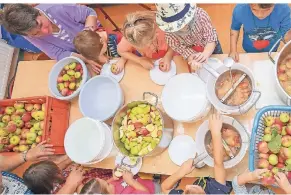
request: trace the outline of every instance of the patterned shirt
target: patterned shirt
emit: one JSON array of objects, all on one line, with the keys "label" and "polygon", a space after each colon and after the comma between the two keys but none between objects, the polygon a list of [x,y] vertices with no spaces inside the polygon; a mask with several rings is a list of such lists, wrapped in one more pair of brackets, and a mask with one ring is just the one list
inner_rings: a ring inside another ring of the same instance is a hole
[{"label": "patterned shirt", "polygon": [[192,48],[193,46],[200,47],[204,48],[205,47],[207,43],[216,42],[218,42],[218,38],[217,33],[215,29],[212,25],[210,18],[206,11],[205,11],[201,8],[197,8],[194,19],[190,24],[190,28],[188,33],[184,35],[179,35],[179,33],[166,33],[166,41],[171,48],[176,52],[180,54],[186,59],[191,55],[194,53],[196,53],[195,48]]}]

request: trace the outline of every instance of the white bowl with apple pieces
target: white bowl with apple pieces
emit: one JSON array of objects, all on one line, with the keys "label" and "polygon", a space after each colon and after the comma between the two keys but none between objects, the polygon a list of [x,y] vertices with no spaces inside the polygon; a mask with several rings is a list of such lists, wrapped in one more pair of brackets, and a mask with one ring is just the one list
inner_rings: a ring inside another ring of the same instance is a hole
[{"label": "white bowl with apple pieces", "polygon": [[[67,57],[59,61],[54,65],[49,74],[49,89],[51,94],[58,99],[63,100],[70,100],[74,98],[78,95],[81,90],[81,89],[86,82],[89,76],[88,75],[88,71],[86,66],[84,62],[80,59],[76,57],[70,56],[71,57]],[[57,87],[57,82],[59,75],[65,66],[73,62],[74,62],[81,64],[83,70],[82,79],[80,86],[70,95],[66,96],[63,96],[59,91]]]}]

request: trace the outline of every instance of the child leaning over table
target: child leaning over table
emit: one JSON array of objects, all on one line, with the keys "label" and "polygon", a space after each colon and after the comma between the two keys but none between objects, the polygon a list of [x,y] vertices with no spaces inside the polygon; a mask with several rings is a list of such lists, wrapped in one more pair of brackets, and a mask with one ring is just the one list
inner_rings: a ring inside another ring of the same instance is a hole
[{"label": "child leaning over table", "polygon": [[200,67],[205,63],[212,54],[222,54],[222,50],[218,38],[216,31],[211,22],[209,15],[201,8],[196,7],[196,5],[192,4],[173,4],[156,4],[157,10],[156,18],[156,22],[160,29],[166,32],[166,41],[171,48],[176,52],[182,55],[185,60],[187,60],[189,65],[195,70]]},{"label": "child leaning over table", "polygon": [[[268,52],[276,42],[279,39],[284,36],[287,31],[291,28],[290,9],[289,4],[237,4],[233,11],[231,28],[230,33],[230,52],[229,56],[233,58],[235,61],[239,61],[239,56],[237,50],[237,43],[241,27],[243,25],[243,48],[246,52],[250,53],[261,52]],[[278,45],[274,51],[277,51],[279,44]]]},{"label": "child leaning over table", "polygon": [[108,179],[111,175],[111,171],[103,169],[93,168],[86,169],[76,164],[73,164],[71,160],[66,156],[65,156],[63,161],[58,164],[51,161],[42,161],[31,165],[24,173],[23,178],[24,182],[31,191],[36,194],[72,194],[75,192],[79,185],[86,182],[92,178],[97,178]]},{"label": "child leaning over table", "polygon": [[126,16],[126,20],[123,26],[123,34],[124,36],[121,41],[118,45],[118,53],[126,59],[131,60],[139,64],[146,69],[153,69],[154,65],[153,61],[162,58],[160,62],[160,69],[166,72],[170,70],[170,64],[174,54],[173,50],[169,48],[165,40],[165,33],[158,28],[155,22],[155,13],[148,11],[138,11],[140,12],[131,13]]},{"label": "child leaning over table", "polygon": [[185,190],[182,190],[174,188],[175,184],[186,175],[192,172],[195,167],[193,165],[193,159],[189,159],[188,161],[184,162],[182,166],[172,175],[165,180],[162,184],[162,190],[164,193],[175,194],[183,194],[181,193],[190,194],[228,194],[232,191],[231,182],[226,181],[226,171],[224,167],[223,158],[223,150],[221,130],[222,128],[222,120],[220,115],[215,114],[210,116],[209,123],[209,128],[211,132],[212,138],[213,149],[214,165],[214,178],[199,179],[198,181],[194,182],[194,185],[187,185]]},{"label": "child leaning over table", "polygon": [[[101,65],[102,65],[108,61],[108,58],[118,58],[120,57],[117,51],[117,46],[122,38],[122,34],[119,32],[108,31],[102,28],[98,28],[96,31],[86,30],[84,30],[78,33],[74,39],[73,43],[77,51],[86,58],[94,61]],[[117,74],[121,72],[124,68],[126,61],[122,56],[118,61],[116,65],[116,70],[113,74]]]}]

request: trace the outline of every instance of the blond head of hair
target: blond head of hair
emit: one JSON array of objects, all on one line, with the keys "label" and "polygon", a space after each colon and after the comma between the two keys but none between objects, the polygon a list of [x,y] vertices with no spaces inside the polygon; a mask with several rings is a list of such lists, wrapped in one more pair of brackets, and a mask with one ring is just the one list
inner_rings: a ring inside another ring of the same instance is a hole
[{"label": "blond head of hair", "polygon": [[136,47],[140,48],[144,47],[152,42],[155,37],[156,29],[157,27],[155,23],[155,13],[151,11],[141,11],[137,12],[131,13],[126,16],[126,19],[123,26],[123,34],[126,39],[127,40],[133,45]]}]

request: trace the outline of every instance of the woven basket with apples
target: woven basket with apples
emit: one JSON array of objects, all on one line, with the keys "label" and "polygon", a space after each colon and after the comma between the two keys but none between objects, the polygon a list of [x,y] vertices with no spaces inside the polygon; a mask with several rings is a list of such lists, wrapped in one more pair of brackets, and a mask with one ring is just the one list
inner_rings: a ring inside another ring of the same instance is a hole
[{"label": "woven basket with apples", "polygon": [[263,175],[261,182],[265,185],[275,185],[275,180],[274,175],[279,172],[283,172],[287,175],[288,179],[291,179],[291,122],[290,118],[291,108],[284,106],[269,106],[265,107],[258,112],[254,121],[254,126],[253,126],[249,158],[249,167],[251,171],[258,168],[261,169],[267,169],[270,171]]}]

